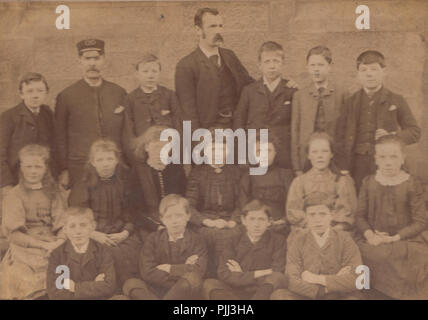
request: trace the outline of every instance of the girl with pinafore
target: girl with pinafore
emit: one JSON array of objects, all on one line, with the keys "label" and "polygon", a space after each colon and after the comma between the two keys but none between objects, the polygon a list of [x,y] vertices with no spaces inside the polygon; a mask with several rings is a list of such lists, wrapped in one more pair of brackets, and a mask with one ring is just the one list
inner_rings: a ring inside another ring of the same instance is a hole
[{"label": "girl with pinafore", "polygon": [[331,138],[324,132],[314,132],[309,139],[307,154],[312,166],[309,171],[295,178],[291,184],[287,200],[286,211],[288,221],[291,225],[292,232],[288,241],[291,241],[294,232],[299,232],[299,230],[306,228],[306,223],[305,214],[303,208],[304,201],[308,194],[318,191],[329,194],[335,198],[332,221],[333,228],[341,230],[351,230],[354,223],[354,215],[356,208],[357,199],[353,179],[348,175],[343,175],[335,172],[337,171],[332,163],[333,154]]},{"label": "girl with pinafore", "polygon": [[364,179],[360,190],[355,220],[355,224],[362,239],[358,241],[363,261],[370,269],[370,286],[388,296],[398,299],[428,299],[428,233],[426,229],[426,222],[427,218],[423,190],[419,179],[405,172],[402,168],[404,162],[403,143],[397,135],[387,135],[377,139],[375,147],[375,161],[378,168],[376,174],[368,176]]},{"label": "girl with pinafore", "polygon": [[66,195],[54,181],[48,168],[49,158],[49,148],[39,145],[27,145],[20,150],[18,154],[20,166],[19,184],[14,187],[8,192],[3,201],[3,218],[2,225],[3,233],[7,236],[10,246],[1,264],[0,299],[35,299],[46,295],[46,273],[48,262],[48,257],[51,252],[65,241],[65,237],[59,232],[63,224],[63,213],[66,208]]}]

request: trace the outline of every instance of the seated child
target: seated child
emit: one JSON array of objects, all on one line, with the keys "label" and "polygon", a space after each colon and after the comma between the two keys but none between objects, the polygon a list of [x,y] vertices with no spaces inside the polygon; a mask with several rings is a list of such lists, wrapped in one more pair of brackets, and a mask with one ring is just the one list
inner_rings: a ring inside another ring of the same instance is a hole
[{"label": "seated child", "polygon": [[298,176],[303,173],[309,164],[308,163],[306,146],[311,134],[315,131],[319,132],[324,131],[332,137],[335,135],[337,119],[339,115],[340,110],[345,98],[349,94],[338,84],[333,82],[330,78],[330,73],[332,61],[332,54],[329,48],[322,46],[318,46],[309,50],[306,59],[308,72],[312,80],[310,85],[296,92],[293,96],[291,127],[291,155],[293,168]]},{"label": "seated child", "polygon": [[91,235],[92,239],[111,248],[113,255],[119,286],[126,280],[138,274],[138,255],[141,245],[138,235],[134,231],[133,216],[133,191],[130,181],[130,174],[120,160],[120,153],[115,143],[110,140],[97,140],[92,145],[90,150],[89,163],[83,176],[72,188],[69,198],[69,205],[75,207],[84,207],[92,209],[96,223],[96,229]]},{"label": "seated child", "polygon": [[166,195],[173,194],[184,195],[186,188],[186,177],[183,165],[173,163],[165,165],[161,159],[161,149],[169,142],[161,141],[160,138],[162,131],[169,128],[165,126],[156,125],[149,128],[134,141],[134,152],[137,160],[135,166],[136,176],[139,182],[139,188],[142,195],[142,204],[144,216],[138,216],[137,226],[153,231],[157,230],[160,225],[159,215],[158,211],[160,202]]},{"label": "seated child", "polygon": [[[236,165],[231,165],[225,164],[227,158],[226,139],[221,143],[213,142],[211,146],[213,160],[211,164],[203,164],[192,167],[187,185],[186,196],[192,209],[191,225],[198,230],[207,242],[210,258],[215,258],[225,238],[234,232],[239,221],[240,212],[239,195],[239,185],[241,174],[241,168]],[[219,159],[215,160],[216,154],[215,149],[223,149],[223,159]]]},{"label": "seated child", "polygon": [[402,139],[403,143],[407,145],[418,142],[421,136],[421,131],[405,99],[400,95],[396,94],[385,88],[383,82],[385,74],[385,60],[383,55],[377,51],[370,50],[361,53],[357,59],[358,80],[364,87],[345,100],[338,120],[335,141],[337,148],[336,162],[341,170],[351,172],[358,191],[364,177],[375,173],[376,169],[374,154],[375,139],[387,134],[395,134]]},{"label": "seated child", "polygon": [[161,71],[161,64],[157,56],[150,54],[145,54],[142,59],[136,65],[136,76],[140,86],[128,95],[129,114],[135,136],[139,136],[145,132],[150,126],[159,125],[174,128],[180,131],[182,126],[181,122],[179,102],[174,92],[166,87],[159,85],[159,79]]},{"label": "seated child", "polygon": [[[88,208],[71,207],[66,212],[63,230],[67,237],[67,241],[59,247],[53,251],[49,258],[47,277],[47,289],[50,300],[93,299],[105,299],[110,297],[114,294],[116,286],[116,274],[112,254],[108,247],[91,239],[91,235],[95,230],[96,224],[92,210]],[[63,287],[58,287],[58,279],[61,275],[55,271],[59,265],[68,267],[69,275],[69,286],[64,279]]]},{"label": "seated child", "polygon": [[[325,133],[319,133],[317,132],[312,134],[308,144],[308,157],[311,163],[312,167],[309,171],[295,178],[291,185],[287,200],[287,218],[294,233],[306,227],[307,222],[303,207],[305,198],[312,192],[319,191],[330,194],[334,200],[335,199],[332,210],[332,224],[335,229],[349,230],[353,226],[357,200],[353,180],[349,175],[343,175],[336,173],[335,167],[331,165],[333,154],[331,138]],[[292,241],[293,232],[288,241]]]},{"label": "seated child", "polygon": [[51,252],[65,241],[65,236],[59,233],[63,223],[62,218],[67,203],[65,194],[54,181],[48,169],[49,157],[49,151],[47,147],[39,145],[27,145],[19,151],[18,156],[20,164],[20,182],[8,192],[3,200],[2,208],[3,214],[2,228],[10,243],[9,248],[1,263],[0,294],[0,299],[33,299],[43,297],[46,293],[46,272],[48,264],[48,257]]},{"label": "seated child", "polygon": [[364,263],[370,268],[371,287],[390,297],[398,299],[428,299],[428,236],[426,231],[426,213],[423,189],[419,180],[401,169],[404,162],[403,143],[397,136],[387,135],[377,140],[375,148],[375,158],[378,169],[375,175],[368,176],[364,179],[360,190],[355,224],[360,234],[364,236],[365,241],[358,241]]},{"label": "seated child", "polygon": [[297,235],[295,239],[288,247],[286,263],[286,276],[288,276],[288,289],[281,289],[273,293],[271,299],[276,300],[317,299],[359,299],[359,293],[356,284],[357,275],[355,271],[357,266],[362,265],[359,249],[348,233],[331,228],[331,222],[333,214],[334,201],[328,193],[314,192],[307,196],[304,203],[304,208],[308,225],[308,229]]},{"label": "seated child", "polygon": [[269,299],[273,291],[286,286],[286,279],[283,273],[285,264],[286,242],[284,237],[268,229],[271,222],[271,212],[269,207],[258,200],[252,200],[245,206],[241,217],[244,228],[240,229],[241,232],[228,239],[221,255],[218,273],[219,280],[215,279],[206,279],[203,285],[203,293],[205,299],[223,300],[252,299],[258,300]]},{"label": "seated child", "polygon": [[[35,73],[26,73],[20,81],[19,86],[19,90],[22,101],[16,106],[2,113],[0,117],[0,188],[5,188],[10,189],[18,183],[19,177],[19,164],[18,153],[20,149],[29,144],[37,144],[47,146],[53,153],[54,121],[53,113],[49,107],[43,104],[46,100],[49,88],[46,79],[41,74]],[[51,154],[49,165],[51,173],[55,175],[54,154]]]},{"label": "seated child", "polygon": [[199,293],[207,262],[207,252],[204,242],[198,234],[186,227],[191,215],[188,201],[179,195],[171,194],[161,200],[159,210],[160,218],[165,227],[149,235],[146,240],[140,254],[140,273],[141,279],[128,279],[123,288],[123,292],[132,299],[149,300],[158,299],[171,300],[194,299]]},{"label": "seated child", "polygon": [[[270,140],[267,147],[268,151],[268,171],[263,175],[252,175],[246,171],[241,178],[240,183],[240,203],[242,208],[252,199],[257,199],[265,203],[271,208],[272,218],[271,228],[286,235],[289,230],[286,222],[285,207],[288,191],[294,176],[292,170],[282,168],[277,165],[275,161],[277,152],[278,142],[276,136],[269,135]],[[260,154],[260,142],[258,139],[256,146],[257,154]]]}]

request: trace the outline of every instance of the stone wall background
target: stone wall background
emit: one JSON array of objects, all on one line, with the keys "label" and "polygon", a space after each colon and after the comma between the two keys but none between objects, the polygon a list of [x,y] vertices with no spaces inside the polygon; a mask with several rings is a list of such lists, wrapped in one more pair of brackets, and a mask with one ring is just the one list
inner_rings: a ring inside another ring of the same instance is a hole
[{"label": "stone wall background", "polygon": [[[46,76],[50,85],[49,104],[53,109],[57,93],[80,77],[77,61],[76,43],[83,38],[98,37],[106,41],[106,57],[105,78],[121,85],[129,92],[137,86],[133,75],[135,63],[144,51],[152,51],[158,54],[163,64],[162,84],[174,88],[174,68],[179,59],[194,49],[197,39],[193,26],[193,17],[197,8],[207,6],[218,7],[225,20],[225,46],[233,49],[253,76],[260,77],[257,65],[257,49],[263,41],[272,40],[280,42],[284,46],[286,55],[285,76],[293,79],[302,87],[309,81],[306,70],[305,57],[308,50],[315,45],[324,44],[332,49],[334,62],[333,77],[353,90],[357,89],[355,59],[365,49],[376,49],[383,52],[387,60],[388,72],[386,86],[405,97],[423,129],[423,136],[420,144],[409,147],[409,165],[411,169],[428,181],[428,170],[423,170],[428,159],[428,114],[425,110],[428,102],[428,0],[368,0],[364,1],[344,0],[231,0],[227,1],[178,1],[82,2],[74,1],[52,2],[0,2],[0,112],[17,104],[20,100],[17,89],[19,78],[27,71],[40,72]],[[55,23],[57,16],[55,9],[58,4],[67,4],[71,12],[71,30],[56,30]],[[356,8],[360,3],[370,7],[371,30],[360,31],[355,28]]]}]

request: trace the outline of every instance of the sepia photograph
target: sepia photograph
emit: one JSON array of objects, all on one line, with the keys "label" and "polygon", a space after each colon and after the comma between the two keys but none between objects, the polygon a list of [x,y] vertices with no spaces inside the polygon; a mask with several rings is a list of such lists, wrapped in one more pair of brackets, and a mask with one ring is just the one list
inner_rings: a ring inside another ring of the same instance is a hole
[{"label": "sepia photograph", "polygon": [[[169,317],[210,318],[262,316],[254,300],[428,300],[428,169],[428,22],[428,0],[236,0],[32,1],[0,1],[0,300],[168,300]],[[222,301],[214,307],[207,300]]]}]

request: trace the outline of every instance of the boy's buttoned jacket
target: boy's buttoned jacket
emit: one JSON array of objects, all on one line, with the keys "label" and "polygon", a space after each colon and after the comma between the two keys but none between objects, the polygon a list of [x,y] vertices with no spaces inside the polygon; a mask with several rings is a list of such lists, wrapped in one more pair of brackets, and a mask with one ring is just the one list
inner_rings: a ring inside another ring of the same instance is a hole
[{"label": "boy's buttoned jacket", "polygon": [[128,94],[127,101],[133,132],[137,136],[143,134],[150,126],[157,125],[162,125],[180,130],[182,126],[181,119],[181,114],[178,100],[174,92],[163,86],[159,86],[156,90],[150,94],[145,94],[140,87]]},{"label": "boy's buttoned jacket", "polygon": [[287,80],[282,79],[272,94],[272,105],[270,105],[269,101],[263,81],[263,79],[259,79],[259,80],[245,87],[241,95],[240,101],[234,114],[234,129],[241,128],[247,129],[252,128],[262,128],[289,127],[291,122],[291,109],[292,97],[296,89],[287,87]]},{"label": "boy's buttoned jacket", "polygon": [[[50,255],[47,273],[47,291],[50,299],[66,300],[73,299],[103,299],[110,298],[114,294],[116,287],[116,274],[113,257],[110,248],[97,242],[90,240],[86,253],[80,254],[76,253],[70,241],[68,239],[65,243],[53,251]],[[69,290],[57,288],[56,283],[60,274],[56,272],[56,268],[61,265],[69,267],[70,279],[75,282],[75,292],[73,293]],[[104,281],[94,281],[99,274],[104,274]]]},{"label": "boy's buttoned jacket", "polygon": [[[1,167],[0,176],[0,187],[16,184],[18,176],[17,172],[18,158],[18,153],[21,148],[28,144],[40,144],[48,146],[51,151],[51,159],[54,158],[55,152],[53,137],[54,126],[53,113],[47,105],[41,105],[38,117],[40,125],[38,126],[35,119],[22,101],[20,104],[4,112],[0,117],[0,163]],[[51,165],[55,162],[51,160]]]},{"label": "boy's buttoned jacket", "polygon": [[233,125],[235,130],[239,128],[248,129],[260,129],[264,128],[269,129],[269,134],[273,134],[277,136],[279,140],[277,154],[275,161],[278,165],[284,168],[291,168],[290,145],[291,108],[293,96],[296,89],[287,87],[288,80],[281,79],[270,100],[263,81],[263,78],[246,86],[243,90],[237,107],[233,117],[234,118]]},{"label": "boy's buttoned jacket", "polygon": [[[357,275],[355,272],[357,266],[362,264],[361,254],[358,247],[349,234],[345,232],[330,229],[326,243],[320,248],[310,230],[306,230],[298,234],[295,239],[289,246],[287,253],[286,266],[286,274],[289,279],[289,290],[300,295],[314,299],[322,297],[326,293],[325,288],[330,293],[342,293],[356,291],[355,283]],[[317,274],[322,274],[326,276],[326,285],[325,287],[302,280],[301,275],[305,270]],[[340,270],[349,265],[350,271],[341,275],[336,275]]]},{"label": "boy's buttoned jacket", "polygon": [[[307,145],[310,137],[314,130],[320,95],[316,87],[312,84],[296,92],[293,97],[292,108],[291,133],[291,153],[293,170],[300,171],[304,170],[307,159]],[[322,95],[322,99],[325,113],[326,131],[333,139],[335,135],[337,120],[339,116],[340,109],[343,104],[347,92],[341,87],[330,82]]]},{"label": "boy's buttoned jacket", "polygon": [[[277,233],[267,229],[259,241],[253,244],[250,240],[245,229],[242,227],[242,231],[229,238],[221,254],[218,269],[218,273],[219,279],[234,287],[243,287],[256,285],[260,283],[254,276],[254,271],[259,270],[270,269],[274,272],[278,272],[283,273],[285,268],[286,246],[286,241],[284,237]],[[243,272],[233,272],[228,269],[227,264],[229,259],[237,261]]]},{"label": "boy's buttoned jacket", "polygon": [[[421,130],[416,121],[405,99],[400,95],[394,93],[384,87],[381,88],[379,103],[376,110],[376,129],[383,129],[389,132],[396,132],[397,136],[401,138],[406,145],[418,142],[421,136]],[[352,167],[352,162],[358,128],[363,94],[365,90],[361,89],[345,100],[337,123],[336,136],[335,143],[336,141],[336,162],[341,169],[349,171]]]},{"label": "boy's buttoned jacket", "polygon": [[[167,288],[171,288],[181,276],[189,272],[194,272],[203,277],[205,273],[207,265],[207,249],[203,240],[199,234],[187,228],[185,231],[180,249],[180,260],[178,264],[172,260],[170,249],[168,232],[165,228],[150,234],[147,238],[140,253],[140,273],[142,278],[148,283],[157,287]],[[172,264],[171,269],[169,273],[155,268],[162,264]],[[194,264],[186,264],[186,259],[193,255],[197,255],[199,260]]]},{"label": "boy's buttoned jacket", "polygon": [[[192,129],[203,128],[210,128],[215,124],[219,117],[218,102],[221,86],[220,79],[210,66],[210,62],[199,47],[191,53],[180,60],[176,66],[175,81],[176,92],[183,112],[183,119],[192,121]],[[219,53],[221,57],[221,62],[225,64],[230,70],[235,82],[236,104],[243,87],[253,81],[253,80],[232,50],[223,48],[219,48]]]}]

